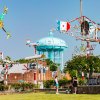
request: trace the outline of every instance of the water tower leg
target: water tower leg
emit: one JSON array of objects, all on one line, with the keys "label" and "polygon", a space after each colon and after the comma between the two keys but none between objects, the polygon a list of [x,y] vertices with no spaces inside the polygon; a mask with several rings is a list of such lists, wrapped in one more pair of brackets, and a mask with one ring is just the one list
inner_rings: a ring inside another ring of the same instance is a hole
[{"label": "water tower leg", "polygon": [[63,53],[62,51],[61,58],[61,71],[62,71],[64,66],[63,63]]}]

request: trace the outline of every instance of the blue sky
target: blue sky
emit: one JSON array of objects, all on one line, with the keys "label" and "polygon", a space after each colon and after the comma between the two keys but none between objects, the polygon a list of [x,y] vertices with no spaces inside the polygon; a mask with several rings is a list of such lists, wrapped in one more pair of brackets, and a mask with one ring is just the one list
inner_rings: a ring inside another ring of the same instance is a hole
[{"label": "blue sky", "polygon": [[[26,46],[26,40],[29,39],[35,42],[41,38],[46,37],[47,37],[49,32],[53,27],[55,28],[57,27],[56,20],[60,20],[69,21],[75,18],[80,16],[80,0],[0,0],[0,13],[1,15],[4,6],[6,5],[8,8],[8,14],[5,16],[4,23],[5,28],[10,32],[11,32],[12,36],[11,38],[7,40],[6,37],[5,33],[1,30],[0,31],[0,51],[4,52],[5,57],[6,56],[9,56],[14,60],[22,58],[33,55],[34,51],[32,47],[30,47]],[[92,20],[100,23],[100,14],[99,12],[100,0],[83,0],[83,14]],[[76,45],[79,45],[80,41],[76,41],[76,39],[65,34],[62,34],[56,31],[55,33],[54,31],[54,36],[62,39],[66,41],[68,45],[68,48],[65,50],[64,55],[64,61],[71,59],[73,50]],[[95,55],[100,55],[100,46],[97,42],[96,44],[97,44],[95,49],[94,52]]]}]

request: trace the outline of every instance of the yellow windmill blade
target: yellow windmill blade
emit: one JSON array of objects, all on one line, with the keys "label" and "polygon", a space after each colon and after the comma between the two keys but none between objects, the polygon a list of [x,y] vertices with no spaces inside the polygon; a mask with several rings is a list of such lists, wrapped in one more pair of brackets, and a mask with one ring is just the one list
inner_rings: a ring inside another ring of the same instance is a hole
[{"label": "yellow windmill blade", "polygon": [[0,20],[0,30],[3,26],[3,21]]},{"label": "yellow windmill blade", "polygon": [[8,10],[8,9],[5,5],[4,9],[3,13],[4,11],[4,14],[7,14]]},{"label": "yellow windmill blade", "polygon": [[96,28],[98,32],[99,30],[100,32],[100,28]]}]

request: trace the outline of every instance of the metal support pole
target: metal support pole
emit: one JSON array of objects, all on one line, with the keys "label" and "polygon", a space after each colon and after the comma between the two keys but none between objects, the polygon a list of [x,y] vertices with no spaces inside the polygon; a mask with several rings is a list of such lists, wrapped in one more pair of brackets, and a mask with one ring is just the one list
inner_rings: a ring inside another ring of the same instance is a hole
[{"label": "metal support pole", "polygon": [[89,58],[90,54],[90,43],[91,42],[87,41],[87,58]]},{"label": "metal support pole", "polygon": [[6,72],[5,81],[5,85],[8,85],[8,65],[6,63]]},{"label": "metal support pole", "polygon": [[82,18],[82,0],[80,0],[80,15]]}]

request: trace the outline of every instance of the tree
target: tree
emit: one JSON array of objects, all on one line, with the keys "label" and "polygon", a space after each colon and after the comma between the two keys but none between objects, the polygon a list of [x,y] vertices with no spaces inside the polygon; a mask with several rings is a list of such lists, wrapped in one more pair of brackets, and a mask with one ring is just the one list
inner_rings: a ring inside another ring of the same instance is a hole
[{"label": "tree", "polygon": [[52,71],[56,71],[57,69],[58,68],[56,63],[52,63],[51,65],[50,63],[50,70]]},{"label": "tree", "polygon": [[7,56],[6,55],[5,59],[11,61],[11,57]]},{"label": "tree", "polygon": [[59,65],[59,64],[54,63],[53,61],[49,59],[45,59],[45,60],[47,64],[50,68],[50,71],[56,71]]},{"label": "tree", "polygon": [[82,74],[82,70],[84,73],[89,73],[89,77],[91,77],[93,72],[100,72],[100,57],[98,56],[91,56],[87,58],[85,57],[87,56],[75,56],[71,59],[73,60],[70,60],[65,63],[64,72],[68,71],[71,72],[72,70],[76,70],[77,71],[79,76]]},{"label": "tree", "polygon": [[53,63],[53,61],[49,59],[45,59],[46,62],[48,66]]},{"label": "tree", "polygon": [[14,61],[17,63],[22,63],[20,64],[27,63],[32,63],[36,61],[34,59],[30,60],[23,59],[19,59],[19,60]]}]

